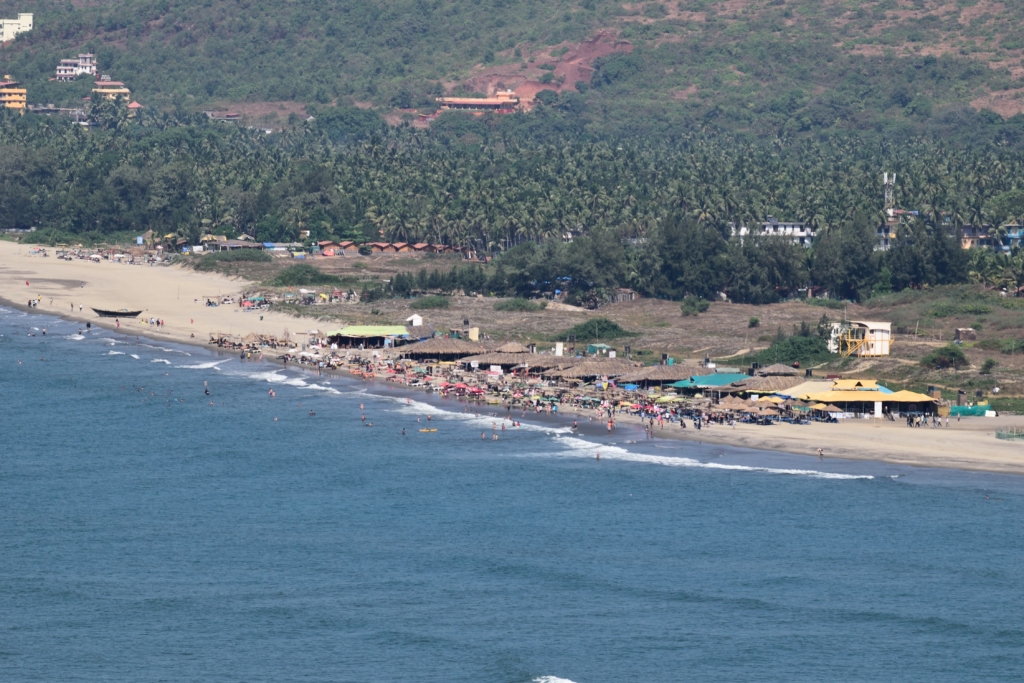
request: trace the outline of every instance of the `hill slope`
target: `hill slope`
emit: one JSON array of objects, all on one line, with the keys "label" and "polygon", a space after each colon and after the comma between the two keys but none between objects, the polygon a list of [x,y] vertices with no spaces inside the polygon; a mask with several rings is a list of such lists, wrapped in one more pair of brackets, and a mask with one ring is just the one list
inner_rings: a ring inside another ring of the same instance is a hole
[{"label": "hill slope", "polygon": [[[834,127],[860,129],[896,128],[914,131],[934,125],[972,126],[968,110],[987,108],[1008,117],[1024,110],[1024,41],[1014,29],[1024,21],[1024,6],[987,0],[691,0],[624,3],[608,0],[417,0],[257,3],[246,0],[103,0],[69,3],[1,0],[0,16],[35,11],[35,30],[0,48],[0,68],[27,83],[33,102],[73,102],[88,92],[87,83],[61,84],[47,82],[58,60],[88,49],[98,54],[102,71],[128,83],[146,104],[194,109],[204,105],[247,102],[368,103],[384,108],[430,108],[434,96],[452,88],[472,91],[504,85],[547,84],[556,91],[586,90],[587,116],[595,130],[671,130],[681,126],[713,126],[773,135]],[[579,44],[597,35],[627,49],[580,51]]]}]

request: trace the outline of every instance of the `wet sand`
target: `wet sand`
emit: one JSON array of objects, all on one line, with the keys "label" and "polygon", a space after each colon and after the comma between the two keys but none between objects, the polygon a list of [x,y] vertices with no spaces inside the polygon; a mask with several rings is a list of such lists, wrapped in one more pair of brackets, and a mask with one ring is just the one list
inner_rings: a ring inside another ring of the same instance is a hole
[{"label": "wet sand", "polygon": [[[301,342],[301,331],[319,328],[323,324],[278,313],[244,312],[236,305],[208,307],[202,303],[208,298],[237,294],[247,287],[247,283],[219,275],[186,270],[176,267],[123,265],[110,262],[67,261],[28,255],[30,247],[0,240],[0,300],[24,310],[29,299],[40,295],[42,302],[32,312],[44,313],[114,329],[114,320],[98,318],[91,308],[144,310],[142,318],[162,318],[167,325],[158,327],[132,320],[122,320],[119,332],[208,347],[210,331],[241,335],[253,333],[281,336],[287,330]],[[817,448],[823,448],[825,457],[883,461],[898,464],[1024,474],[1024,441],[996,440],[995,430],[1008,427],[1024,428],[1024,416],[1005,416],[998,418],[966,418],[939,429],[906,427],[902,421],[876,423],[869,420],[851,420],[836,424],[758,426],[754,425],[714,426],[698,431],[689,423],[686,431],[675,425],[656,430],[653,436],[807,455],[816,459]],[[592,412],[568,410],[551,419],[528,412],[524,420],[580,421],[582,435],[599,442],[622,440],[627,428],[631,438],[644,438],[637,417],[615,416],[622,426],[609,436],[600,421],[588,422]],[[495,406],[479,405],[480,413],[502,412]],[[397,386],[413,396],[423,393]]]}]

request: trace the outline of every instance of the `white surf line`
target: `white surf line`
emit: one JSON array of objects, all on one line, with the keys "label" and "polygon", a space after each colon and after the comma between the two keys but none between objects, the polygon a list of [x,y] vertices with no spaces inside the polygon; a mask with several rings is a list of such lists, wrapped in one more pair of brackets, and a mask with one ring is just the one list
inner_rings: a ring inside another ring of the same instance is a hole
[{"label": "white surf line", "polygon": [[561,456],[595,458],[599,452],[602,459],[609,459],[677,467],[687,467],[744,472],[758,472],[779,475],[804,476],[815,478],[843,480],[871,480],[876,478],[872,475],[858,475],[826,472],[814,470],[766,467],[702,462],[691,458],[641,454],[614,446],[607,446],[587,441],[579,438],[556,435],[555,440],[566,446],[567,450],[552,455]]}]

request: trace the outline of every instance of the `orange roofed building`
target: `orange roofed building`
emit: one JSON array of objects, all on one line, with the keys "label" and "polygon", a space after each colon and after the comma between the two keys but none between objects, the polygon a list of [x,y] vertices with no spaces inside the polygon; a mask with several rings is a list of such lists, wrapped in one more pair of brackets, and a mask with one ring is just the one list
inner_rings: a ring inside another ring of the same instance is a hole
[{"label": "orange roofed building", "polygon": [[490,111],[500,113],[513,113],[519,105],[520,101],[512,90],[498,91],[494,97],[481,98],[467,97],[440,97],[436,99],[442,109],[449,110]]},{"label": "orange roofed building", "polygon": [[20,83],[12,79],[9,75],[5,75],[0,82],[0,107],[15,109],[24,112],[27,105],[27,89],[19,87]]}]

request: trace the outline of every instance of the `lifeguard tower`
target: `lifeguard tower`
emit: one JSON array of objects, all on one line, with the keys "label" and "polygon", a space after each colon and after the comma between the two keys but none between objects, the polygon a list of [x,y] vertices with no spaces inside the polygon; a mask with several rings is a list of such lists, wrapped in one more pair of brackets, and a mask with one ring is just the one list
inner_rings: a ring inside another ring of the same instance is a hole
[{"label": "lifeguard tower", "polygon": [[890,355],[890,347],[892,339],[891,328],[891,323],[887,322],[867,321],[845,321],[832,324],[831,332],[827,345],[830,352],[846,357],[852,356],[863,357],[882,357]]}]

